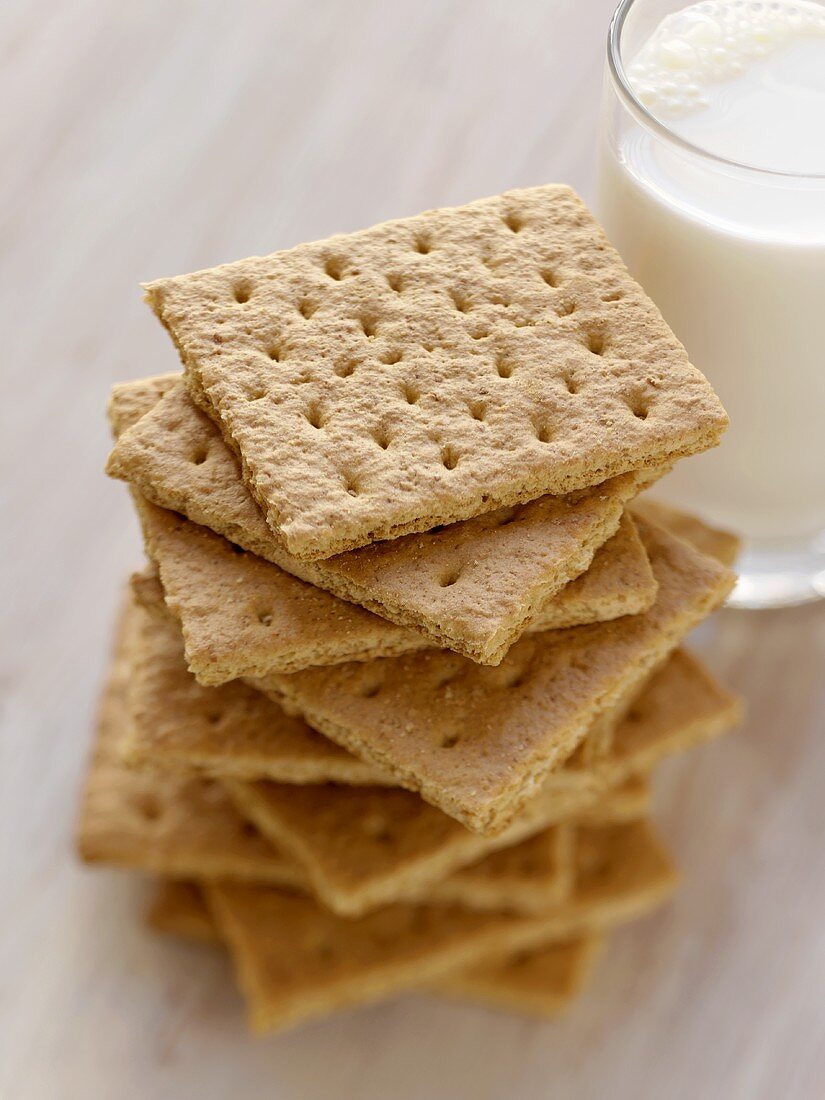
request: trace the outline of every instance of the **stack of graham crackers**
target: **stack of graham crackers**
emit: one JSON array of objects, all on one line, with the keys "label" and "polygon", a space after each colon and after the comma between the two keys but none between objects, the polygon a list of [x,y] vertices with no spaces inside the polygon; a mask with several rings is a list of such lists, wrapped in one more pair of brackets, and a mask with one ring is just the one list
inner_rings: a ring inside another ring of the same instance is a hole
[{"label": "stack of graham crackers", "polygon": [[116,442],[107,470],[130,484],[151,565],[135,577],[120,625],[82,809],[79,838],[83,858],[147,872],[161,879],[150,915],[155,927],[221,942],[230,951],[255,1029],[271,1029],[414,987],[549,1014],[578,992],[605,931],[658,905],[674,888],[674,868],[648,821],[648,778],[658,760],[730,729],[740,706],[680,644],[687,633],[720,604],[732,585],[733,538],[635,498],[678,459],[716,444],[728,421],[716,397],[577,197],[564,186],[521,191],[149,285],[147,298],[181,353],[185,371],[116,386],[109,407]]}]

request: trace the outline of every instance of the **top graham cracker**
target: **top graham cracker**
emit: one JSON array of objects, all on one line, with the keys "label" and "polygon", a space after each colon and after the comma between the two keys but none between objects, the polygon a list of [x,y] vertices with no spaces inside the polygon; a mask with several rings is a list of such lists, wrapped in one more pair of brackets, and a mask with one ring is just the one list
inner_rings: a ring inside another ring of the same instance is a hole
[{"label": "top graham cracker", "polygon": [[192,398],[214,419],[241,459],[244,475],[270,526],[298,558],[312,560],[551,494],[568,493],[625,472],[658,466],[716,444],[728,421],[719,401],[651,302],[631,277],[586,207],[568,187],[553,185],[508,193],[452,209],[441,209],[281,252],[147,284],[147,299],[180,350]]}]

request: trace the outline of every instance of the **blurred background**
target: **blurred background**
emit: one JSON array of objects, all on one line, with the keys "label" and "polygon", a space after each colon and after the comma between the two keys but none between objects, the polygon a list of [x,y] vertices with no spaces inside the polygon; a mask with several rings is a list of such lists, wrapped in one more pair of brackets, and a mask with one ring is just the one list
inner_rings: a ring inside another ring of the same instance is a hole
[{"label": "blurred background", "polygon": [[3,1022],[0,1095],[17,1098],[110,1096],[366,1098],[473,1097],[813,1097],[825,1076],[822,808],[825,622],[822,606],[768,614],[725,613],[700,641],[716,672],[750,699],[747,729],[668,768],[658,795],[659,818],[685,874],[684,888],[669,910],[617,936],[592,990],[557,1026],[410,997],[257,1044],[248,1038],[221,959],[150,938],[140,927],[136,887],[115,875],[85,873],[71,861],[73,816],[114,609],[128,571],[142,562],[141,544],[126,491],[102,475],[109,443],[104,408],[112,382],[176,369],[173,347],[142,301],[138,283],[516,187],[562,180],[592,198],[604,42],[613,0],[248,0],[238,3],[180,0],[114,4],[101,0],[6,0],[0,8],[0,217],[2,221],[3,442],[4,632],[2,786],[0,811]]}]

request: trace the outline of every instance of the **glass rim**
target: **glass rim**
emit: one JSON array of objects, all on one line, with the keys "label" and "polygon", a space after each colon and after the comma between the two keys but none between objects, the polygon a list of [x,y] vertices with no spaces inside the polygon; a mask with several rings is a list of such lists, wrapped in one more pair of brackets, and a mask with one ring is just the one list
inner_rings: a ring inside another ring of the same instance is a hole
[{"label": "glass rim", "polygon": [[703,148],[679,136],[650,112],[636,95],[628,78],[621,55],[621,37],[627,15],[638,0],[620,0],[612,16],[607,33],[607,55],[608,69],[615,92],[624,105],[644,127],[660,138],[693,155],[729,168],[767,178],[773,177],[806,181],[825,181],[825,173],[798,172],[769,169],[724,157]]}]

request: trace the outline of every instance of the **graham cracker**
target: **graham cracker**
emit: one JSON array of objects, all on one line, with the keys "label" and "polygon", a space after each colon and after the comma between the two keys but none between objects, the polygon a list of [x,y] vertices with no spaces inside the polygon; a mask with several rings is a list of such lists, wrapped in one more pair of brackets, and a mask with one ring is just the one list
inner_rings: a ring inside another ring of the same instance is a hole
[{"label": "graham cracker", "polygon": [[[135,501],[149,554],[157,565],[166,604],[179,621],[185,639],[187,665],[202,684],[214,685],[233,680],[402,654],[433,647],[432,639],[383,619],[357,605],[344,602],[239,549],[217,535],[136,495]],[[591,570],[564,587],[527,626],[528,633],[605,620],[647,609],[655,598],[656,582],[633,520],[625,515],[618,531],[595,556],[606,564]],[[610,573],[606,591],[604,572]],[[629,583],[623,591],[622,578]]]},{"label": "graham cracker", "polygon": [[[144,383],[126,383],[114,388],[111,404],[113,427],[118,437],[106,468],[111,475],[124,478],[149,501],[224,536],[227,540],[304,581],[371,610],[385,619],[423,634],[435,646],[451,648],[483,663],[496,663],[528,622],[545,630],[646,611],[655,597],[655,584],[642,548],[627,523],[617,529],[624,504],[656,475],[648,471],[617,478],[597,488],[564,498],[547,498],[440,529],[349,552],[321,562],[304,563],[287,552],[282,540],[272,533],[243,482],[237,460],[223,442],[215,425],[194,407],[182,384],[174,385],[154,407]],[[226,584],[258,585],[258,597],[271,604],[283,583],[275,573],[236,562],[237,577],[226,575],[229,560],[216,549],[213,567]],[[120,402],[133,413],[136,387],[147,393],[145,415],[135,420],[117,414]],[[265,589],[267,575],[273,591]]]},{"label": "graham cracker", "polygon": [[284,672],[410,652],[431,645],[425,638],[377,616],[357,605],[340,600],[235,547],[217,535],[173,513],[156,507],[135,493],[135,502],[148,552],[157,565],[166,603],[179,622],[183,635],[188,667],[202,684],[218,685],[237,678],[267,676],[277,669]]},{"label": "graham cracker", "polygon": [[565,777],[566,768],[548,775],[541,790],[499,835],[479,835],[406,790],[337,786],[307,788],[264,782],[224,781],[238,808],[268,837],[302,864],[319,899],[340,914],[357,914],[390,901],[417,896],[455,870],[483,856],[522,841],[556,823],[573,819],[598,824],[641,816],[648,804],[647,785],[639,782],[660,759],[727,731],[740,717],[740,702],[719,686],[694,658],[679,651],[653,676],[624,718],[619,721],[608,758]]},{"label": "graham cracker", "polygon": [[[136,609],[127,605],[109,684],[104,694],[99,731],[82,807],[78,843],[82,858],[174,877],[241,879],[284,885],[306,892],[312,887],[304,867],[274,843],[266,840],[245,816],[238,815],[218,782],[177,778],[174,773],[134,770],[125,765],[118,747],[128,722],[127,691],[132,661],[130,652],[136,643]],[[566,896],[570,879],[570,839],[561,828],[531,839],[524,850],[517,846],[491,864],[484,862],[457,873],[453,882],[432,888],[431,904],[460,904],[468,908],[532,910],[544,899],[555,902]]]},{"label": "graham cracker", "polygon": [[[553,944],[529,951],[518,952],[500,961],[487,965],[481,964],[459,975],[447,976],[432,984],[429,990],[448,996],[481,1002],[495,1007],[542,1016],[556,1015],[581,992],[589,977],[603,942],[603,937],[592,935]],[[170,880],[161,880],[155,884],[146,922],[156,931],[218,946],[222,943],[198,885]]]},{"label": "graham cracker", "polygon": [[339,918],[305,897],[279,889],[207,884],[204,891],[217,926],[233,957],[239,984],[248,1001],[250,1024],[258,1032],[273,1030],[353,1005],[373,1001],[400,990],[430,984],[448,975],[514,952],[597,932],[645,913],[665,899],[672,890],[676,879],[668,858],[647,825],[639,823],[597,830],[579,829],[576,846],[576,879],[571,899],[538,916],[476,912],[456,907],[403,904],[386,907],[357,920]]},{"label": "graham cracker", "polygon": [[291,553],[309,560],[536,498],[592,486],[614,475],[666,463],[716,444],[728,420],[708,382],[695,368],[651,301],[634,281],[581,200],[565,186],[544,186],[379,225],[367,230],[146,285],[147,299],[180,350],[191,392],[242,456],[245,477],[272,529],[281,533]]},{"label": "graham cracker", "polygon": [[742,540],[734,533],[712,526],[695,516],[646,496],[633,502],[634,512],[652,522],[656,523],[689,542],[703,552],[715,558],[730,567],[734,565],[742,548]]},{"label": "graham cracker", "polygon": [[[603,951],[604,936],[590,935],[550,944],[542,948],[516,952],[499,961],[487,965],[481,964],[459,974],[447,976],[430,986],[431,991],[447,996],[484,1004],[495,1008],[547,1018],[558,1016],[580,995],[590,979],[597,960]],[[196,939],[199,925],[196,919],[190,921]],[[201,901],[200,912],[206,908]]]},{"label": "graham cracker", "polygon": [[[180,631],[167,612],[159,582],[151,572],[132,576],[132,587],[143,611],[130,682],[131,727],[121,749],[130,763],[180,769],[223,777],[274,780],[292,784],[325,782],[397,786],[391,774],[359,759],[292,716],[285,720],[286,714],[275,700],[238,681],[212,688],[200,686],[186,668]],[[583,752],[598,733],[600,746],[607,750],[607,732],[601,728],[615,725],[613,711],[593,726],[579,750],[552,776],[555,786],[588,786],[587,766],[604,755]],[[297,734],[310,729],[309,737]]]},{"label": "graham cracker", "polygon": [[[535,882],[535,875],[518,891],[512,881],[503,892],[498,879],[511,858],[518,869],[531,850],[520,847],[562,822],[574,821],[598,799],[594,792],[565,792],[553,800],[548,799],[498,837],[487,838],[471,833],[410,793],[393,789],[342,787],[296,788],[294,792],[284,785],[250,784],[228,779],[225,784],[238,809],[278,846],[287,849],[305,872],[314,894],[331,910],[343,916],[359,916],[380,906],[401,900],[451,900],[475,908],[481,890],[491,899],[485,907],[529,909],[536,890],[546,891],[549,881]],[[609,821],[612,792],[602,796],[602,820]],[[536,844],[563,845],[566,841],[548,838]],[[625,807],[620,804],[618,815],[625,818]],[[511,880],[525,875],[512,873]]]},{"label": "graham cracker", "polygon": [[364,762],[310,728],[302,719],[287,715],[277,703],[238,681],[215,688],[202,688],[184,666],[181,633],[170,619],[151,614],[142,607],[135,609],[136,632],[129,683],[130,726],[120,746],[123,758],[129,763],[224,777],[265,776],[289,784],[329,782],[394,785],[391,776]]},{"label": "graham cracker", "polygon": [[608,622],[523,637],[496,669],[480,666],[452,653],[429,651],[398,657],[269,677],[253,685],[284,700],[318,730],[362,758],[391,771],[400,785],[418,790],[422,797],[477,832],[501,831],[536,790],[547,773],[560,766],[582,740],[592,722],[648,676],[679,643],[683,636],[720,604],[733,584],[733,573],[663,530],[640,520],[640,530],[659,588],[656,602],[649,612]]},{"label": "graham cracker", "polygon": [[[174,877],[241,879],[285,885],[307,892],[312,886],[304,868],[275,844],[266,841],[252,824],[236,813],[217,783],[175,778],[172,773],[140,772],[124,766],[118,746],[129,717],[125,696],[130,672],[130,652],[135,642],[135,609],[126,606],[109,684],[104,694],[99,731],[81,812],[78,842],[82,858]],[[460,904],[468,908],[529,910],[561,900],[567,894],[570,878],[570,830],[553,828],[503,853],[456,872],[451,881],[431,886],[428,900],[433,904]]]},{"label": "graham cracker", "polygon": [[102,862],[152,873],[180,877],[248,879],[290,886],[306,880],[302,869],[263,837],[239,814],[218,782],[135,770],[124,765],[117,748],[128,721],[126,695],[137,623],[132,609],[128,605],[119,622],[109,677],[102,695],[94,747],[81,806],[77,832],[77,847],[86,862]]}]

